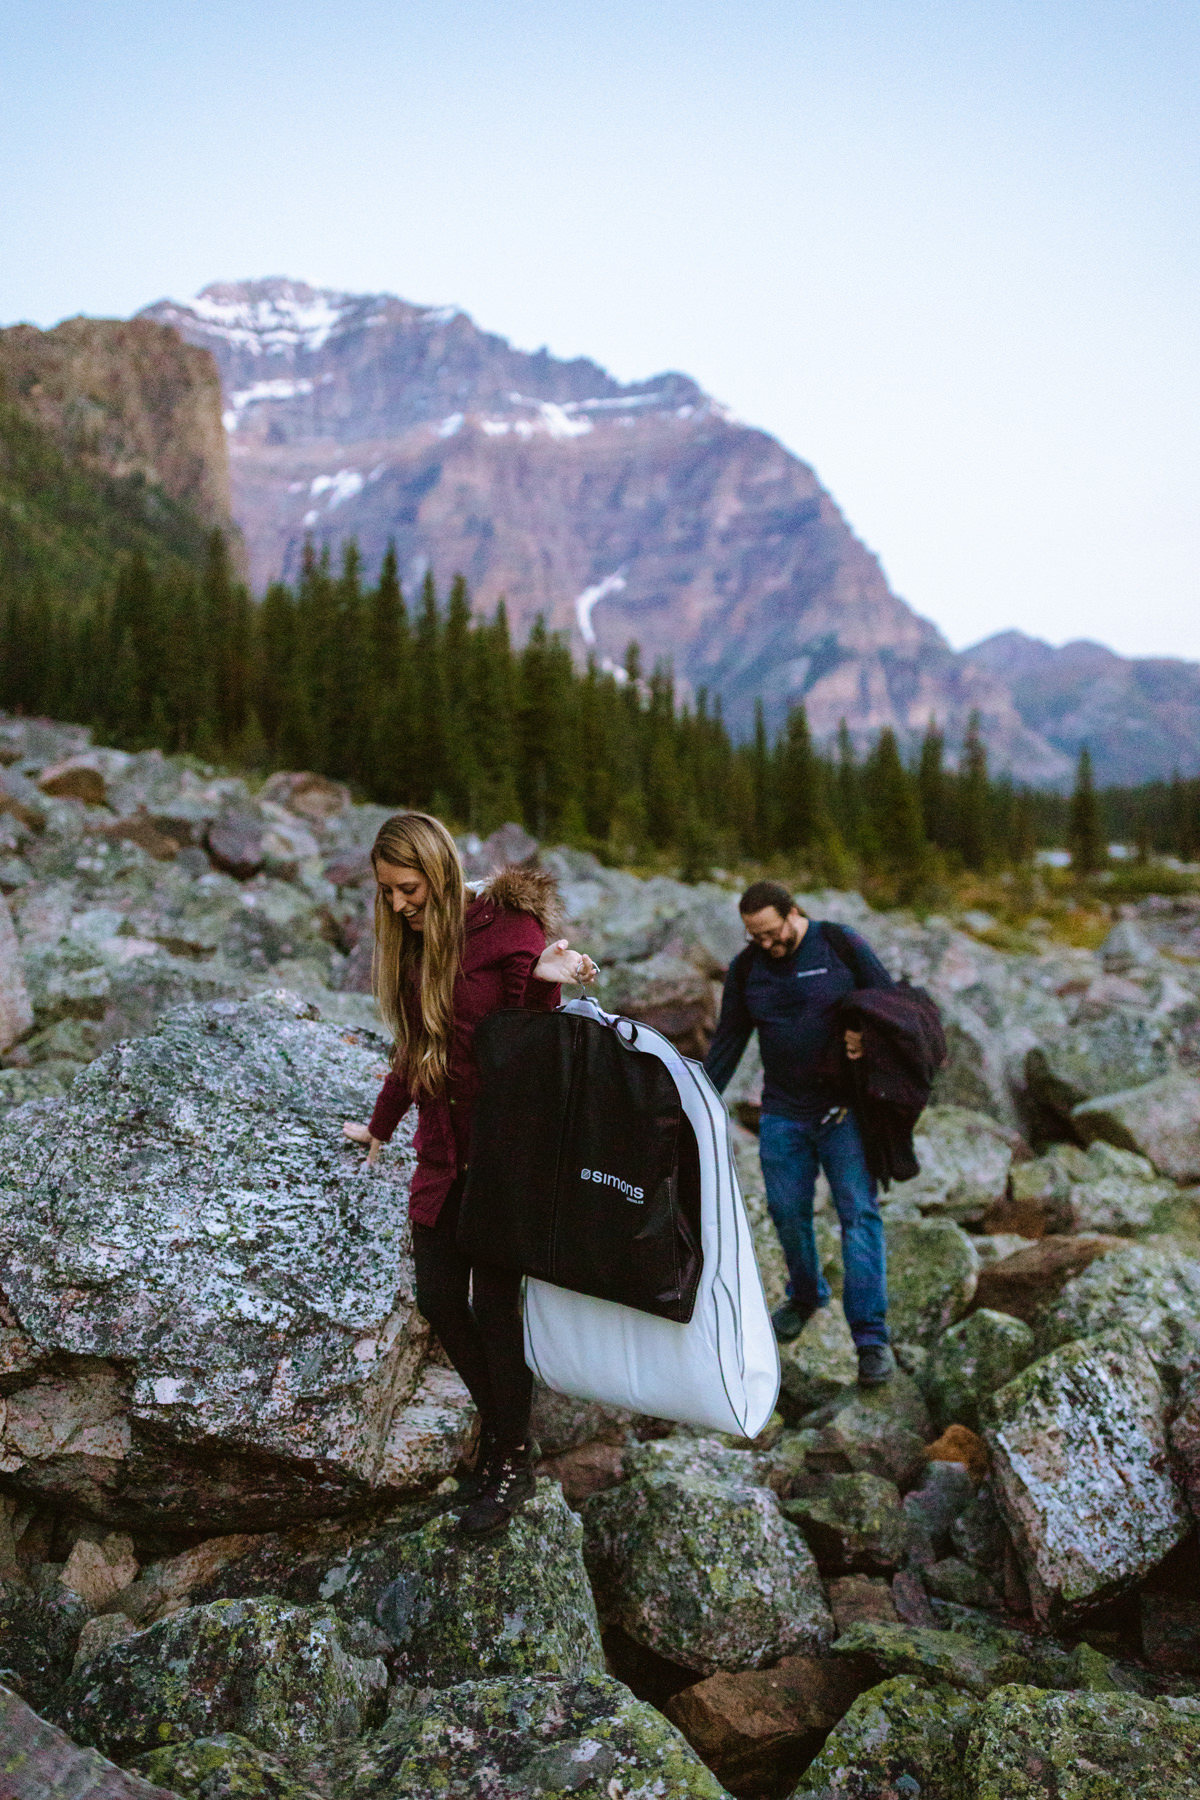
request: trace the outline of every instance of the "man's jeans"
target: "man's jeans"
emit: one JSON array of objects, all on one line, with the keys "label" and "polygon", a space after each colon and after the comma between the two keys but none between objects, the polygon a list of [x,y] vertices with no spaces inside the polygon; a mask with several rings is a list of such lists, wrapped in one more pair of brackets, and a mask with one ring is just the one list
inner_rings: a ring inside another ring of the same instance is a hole
[{"label": "man's jeans", "polygon": [[875,1181],[868,1168],[859,1128],[852,1112],[826,1123],[802,1123],[775,1115],[763,1115],[760,1126],[760,1153],[769,1211],[784,1250],[790,1276],[789,1293],[802,1310],[817,1308],[830,1300],[830,1289],[821,1272],[813,1228],[813,1204],[818,1167],[825,1170],[841,1224],[844,1271],[843,1306],[857,1347],[887,1344],[886,1251]]}]

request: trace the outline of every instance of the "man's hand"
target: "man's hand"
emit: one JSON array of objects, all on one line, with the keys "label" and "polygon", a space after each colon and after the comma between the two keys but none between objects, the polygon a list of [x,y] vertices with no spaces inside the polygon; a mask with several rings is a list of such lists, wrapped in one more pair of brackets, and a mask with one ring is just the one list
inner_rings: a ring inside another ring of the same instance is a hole
[{"label": "man's hand", "polygon": [[343,1125],[343,1135],[353,1143],[369,1146],[367,1161],[368,1166],[375,1164],[382,1146],[381,1140],[374,1139],[366,1125],[347,1120]]},{"label": "man's hand", "polygon": [[846,1055],[849,1060],[860,1060],[863,1055],[863,1039],[861,1030],[846,1029],[844,1036]]}]

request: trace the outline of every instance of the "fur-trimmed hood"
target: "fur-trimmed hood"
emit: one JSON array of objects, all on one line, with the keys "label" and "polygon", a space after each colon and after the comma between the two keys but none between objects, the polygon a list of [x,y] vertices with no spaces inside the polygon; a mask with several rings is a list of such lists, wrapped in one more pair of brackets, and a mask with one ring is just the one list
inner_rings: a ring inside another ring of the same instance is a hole
[{"label": "fur-trimmed hood", "polygon": [[561,932],[563,917],[557,879],[551,871],[525,863],[505,865],[478,889],[477,900],[490,899],[498,909],[524,912],[536,919],[550,941]]}]

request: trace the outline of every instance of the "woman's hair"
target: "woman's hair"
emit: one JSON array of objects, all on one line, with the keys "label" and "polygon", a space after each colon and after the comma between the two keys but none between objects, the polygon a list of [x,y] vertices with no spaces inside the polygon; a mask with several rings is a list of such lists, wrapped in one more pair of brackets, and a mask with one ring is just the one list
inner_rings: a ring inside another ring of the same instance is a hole
[{"label": "woman's hair", "polygon": [[[438,1092],[447,1080],[453,1029],[453,992],[461,961],[466,897],[462,865],[453,839],[442,822],[421,812],[404,812],[391,816],[380,828],[371,851],[373,869],[381,862],[418,871],[429,884],[422,933],[415,930],[376,891],[375,910],[375,945],[372,969],[373,992],[382,1015],[394,1037],[393,1069],[404,1078],[413,1094]],[[415,990],[420,1005],[414,1010],[406,1002]]]}]

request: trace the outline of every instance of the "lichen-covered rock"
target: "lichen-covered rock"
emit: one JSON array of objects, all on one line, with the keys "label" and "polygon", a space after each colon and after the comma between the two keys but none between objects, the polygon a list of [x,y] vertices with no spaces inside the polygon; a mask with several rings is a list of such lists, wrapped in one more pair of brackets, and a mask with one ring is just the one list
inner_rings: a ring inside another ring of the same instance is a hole
[{"label": "lichen-covered rock", "polygon": [[167,1745],[134,1759],[132,1768],[148,1780],[170,1789],[184,1800],[319,1800],[313,1789],[301,1781],[276,1759],[235,1733],[222,1733],[180,1744]]},{"label": "lichen-covered rock", "polygon": [[976,1430],[979,1425],[979,1403],[1008,1381],[1033,1359],[1035,1352],[1034,1330],[1021,1320],[982,1307],[944,1333],[933,1346],[921,1377],[921,1386],[938,1426],[960,1423]]},{"label": "lichen-covered rock", "polygon": [[1011,1134],[986,1114],[958,1106],[932,1105],[923,1113],[914,1134],[914,1148],[921,1171],[914,1179],[896,1184],[889,1190],[888,1201],[913,1200],[923,1213],[934,1213],[962,1224],[979,1222],[994,1203],[1004,1197],[1013,1160]]},{"label": "lichen-covered rock", "polygon": [[1166,1426],[1167,1396],[1143,1343],[1125,1331],[1115,1331],[1061,1348],[1031,1365],[988,1400],[983,1411],[997,1497],[1020,1554],[1035,1610],[1041,1617],[1081,1607],[1132,1586],[1186,1536],[1191,1520],[1169,1472]]},{"label": "lichen-covered rock", "polygon": [[1200,1718],[1130,1694],[1088,1692],[1050,1693],[1024,1685],[997,1689],[978,1712],[967,1751],[967,1766],[974,1772],[973,1800],[1193,1800],[1200,1791]]},{"label": "lichen-covered rock", "polygon": [[928,1685],[904,1676],[885,1680],[859,1695],[833,1730],[793,1794],[792,1800],[974,1800],[965,1769],[967,1745],[979,1703],[949,1685]]},{"label": "lichen-covered rock", "polygon": [[666,1702],[665,1711],[716,1775],[745,1793],[774,1791],[789,1772],[803,1767],[828,1731],[846,1711],[861,1688],[860,1670],[847,1658],[788,1657],[767,1671],[721,1672],[679,1692]]},{"label": "lichen-covered rock", "polygon": [[1098,1137],[1146,1157],[1158,1172],[1176,1182],[1200,1182],[1200,1078],[1192,1073],[1176,1070],[1119,1092],[1102,1091],[1102,1096],[1075,1107],[1071,1114],[1072,1124],[1086,1142]]},{"label": "lichen-covered rock", "polygon": [[975,1293],[980,1264],[978,1254],[967,1234],[949,1218],[889,1219],[886,1224],[889,1305],[888,1322],[894,1342],[930,1346],[937,1337],[965,1313]]},{"label": "lichen-covered rock", "polygon": [[322,1790],[345,1800],[530,1800],[576,1795],[598,1800],[727,1800],[726,1791],[672,1724],[611,1677],[594,1674],[576,1682],[546,1677],[464,1683],[434,1695],[419,1711],[394,1711],[381,1731],[329,1757],[313,1770],[322,1777]]},{"label": "lichen-covered rock", "polygon": [[1122,1089],[1130,1089],[1166,1075],[1172,1060],[1172,1033],[1168,1021],[1146,1010],[1115,1006],[1099,1011],[1095,1017],[1077,1019],[1070,1030],[1043,1041],[1026,1059],[1026,1076],[1030,1089],[1041,1103],[1066,1120],[1077,1105]]},{"label": "lichen-covered rock", "polygon": [[0,1684],[0,1791],[6,1800],[177,1800],[177,1795],[111,1763],[94,1749],[78,1747],[60,1730],[39,1715],[10,1690]]},{"label": "lichen-covered rock", "polygon": [[60,1707],[62,1722],[73,1737],[123,1761],[161,1745],[232,1730],[269,1752],[311,1748],[324,1741],[356,1736],[382,1718],[388,1671],[378,1657],[355,1654],[353,1630],[328,1609],[307,1608],[266,1599],[221,1601],[186,1610],[105,1651],[65,1686]]},{"label": "lichen-covered rock", "polygon": [[781,1392],[779,1404],[789,1418],[799,1418],[839,1396],[853,1394],[857,1377],[857,1352],[841,1305],[836,1300],[817,1311],[792,1343],[780,1346]]},{"label": "lichen-covered rock", "polygon": [[593,1496],[582,1505],[586,1560],[603,1622],[621,1626],[631,1638],[684,1667],[705,1673],[763,1667],[790,1653],[818,1653],[831,1642],[832,1624],[814,1561],[799,1529],[783,1518],[775,1494],[755,1484],[750,1454],[722,1449],[707,1439],[692,1444],[669,1441],[643,1446],[628,1458],[626,1479],[620,1487]]},{"label": "lichen-covered rock", "polygon": [[1120,1327],[1141,1338],[1156,1365],[1173,1378],[1200,1365],[1200,1260],[1181,1254],[1177,1244],[1161,1242],[1114,1247],[1067,1283],[1038,1326],[1039,1349],[1047,1349]]},{"label": "lichen-covered rock", "polygon": [[1035,1676],[1022,1635],[997,1629],[986,1638],[960,1632],[865,1620],[851,1626],[835,1643],[834,1654],[868,1659],[882,1677],[908,1675],[931,1684],[942,1683],[981,1696],[1006,1683],[1033,1680]]},{"label": "lichen-covered rock", "polygon": [[949,1546],[949,1531],[974,1494],[974,1483],[967,1466],[957,1461],[931,1460],[927,1466],[920,1486],[911,1489],[904,1497],[902,1506],[907,1528],[906,1534],[909,1563],[920,1565],[938,1560]]},{"label": "lichen-covered rock", "polygon": [[895,1484],[867,1472],[827,1476],[817,1492],[782,1501],[782,1511],[800,1528],[822,1571],[832,1573],[889,1571],[899,1566],[904,1554],[906,1538],[905,1518]]},{"label": "lichen-covered rock", "polygon": [[57,1691],[70,1674],[79,1638],[87,1618],[88,1608],[77,1596],[63,1591],[47,1593],[14,1580],[0,1579],[0,1677],[38,1712],[44,1711],[52,1704]]},{"label": "lichen-covered rock", "polygon": [[887,1384],[874,1390],[852,1390],[843,1399],[833,1402],[834,1415],[821,1427],[803,1455],[808,1470],[819,1473],[869,1472],[883,1477],[903,1488],[911,1484],[925,1462],[925,1441],[933,1435],[927,1408],[915,1383],[899,1370]]},{"label": "lichen-covered rock", "polygon": [[6,1049],[29,1030],[35,1020],[26,987],[19,946],[7,903],[0,895],[0,1052]]},{"label": "lichen-covered rock", "polygon": [[444,1513],[417,1530],[385,1530],[358,1543],[344,1562],[332,1566],[321,1585],[320,1594],[340,1611],[376,1623],[394,1648],[393,1667],[398,1678],[422,1688],[490,1677],[546,1673],[573,1679],[604,1668],[599,1625],[584,1563],[582,1525],[554,1483],[540,1480],[536,1495],[514,1518],[507,1531],[493,1539],[471,1540],[458,1533],[456,1516]]},{"label": "lichen-covered rock", "polygon": [[1156,1175],[1149,1159],[1099,1139],[1091,1144],[1083,1161],[1084,1173],[1070,1184],[1068,1198],[1074,1231],[1098,1231],[1130,1236],[1151,1228],[1159,1208],[1175,1196],[1175,1184]]},{"label": "lichen-covered rock", "polygon": [[78,1076],[70,1100],[0,1124],[0,1249],[6,1298],[21,1340],[21,1382],[10,1381],[0,1439],[0,1466],[12,1488],[62,1499],[110,1522],[233,1530],[335,1511],[379,1488],[431,1485],[451,1468],[469,1418],[465,1392],[449,1372],[431,1365],[443,1413],[454,1400],[453,1422],[419,1419],[428,1332],[416,1309],[404,1195],[413,1160],[406,1136],[372,1174],[340,1134],[340,1121],[370,1108],[381,1064],[378,1043],[320,1022],[311,1007],[283,994],[179,1010],[149,1036],[109,1051]]}]

